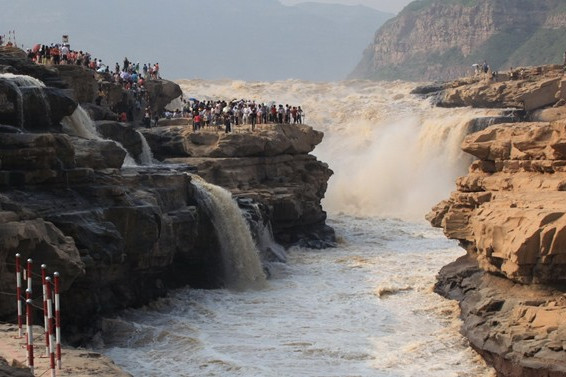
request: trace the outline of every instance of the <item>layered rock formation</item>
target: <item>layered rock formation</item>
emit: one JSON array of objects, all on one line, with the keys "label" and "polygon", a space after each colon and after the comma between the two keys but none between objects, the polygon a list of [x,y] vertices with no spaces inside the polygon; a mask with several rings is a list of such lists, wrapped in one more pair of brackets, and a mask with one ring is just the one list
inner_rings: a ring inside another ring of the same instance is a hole
[{"label": "layered rock formation", "polygon": [[394,18],[386,23],[376,32],[374,40],[365,51],[362,59],[349,78],[386,79],[399,79],[422,81],[454,79],[470,73],[472,64],[482,64],[485,59],[494,71],[499,71],[511,67],[562,62],[565,43],[566,15],[563,2],[556,0],[542,0],[535,2],[510,0],[419,0],[411,3]]},{"label": "layered rock formation", "polygon": [[[281,241],[288,243],[302,242],[323,248],[333,241],[333,231],[324,224],[325,215],[320,205],[331,170],[308,153],[322,140],[322,135],[307,126],[273,126],[255,134],[190,133],[190,127],[165,126],[143,131],[158,158],[166,163],[132,168],[123,168],[126,151],[110,139],[74,137],[61,132],[60,119],[71,114],[79,101],[92,99],[88,93],[79,99],[72,91],[101,86],[109,93],[101,107],[90,103],[81,103],[101,119],[125,106],[131,106],[130,95],[101,76],[89,74],[80,67],[38,67],[15,51],[0,49],[0,69],[16,74],[41,72],[37,77],[48,77],[72,106],[59,106],[57,119],[38,127],[21,127],[16,97],[11,95],[12,86],[0,87],[0,98],[6,99],[0,113],[0,182],[0,295],[0,318],[4,321],[15,321],[16,302],[10,292],[15,292],[15,254],[20,253],[23,259],[33,258],[37,274],[41,263],[47,264],[49,273],[59,271],[62,275],[64,311],[64,338],[67,342],[80,343],[96,331],[98,318],[128,307],[141,305],[177,286],[219,287],[224,284],[224,271],[218,238],[209,215],[198,203],[191,175],[198,171],[204,177],[229,188],[249,206],[263,210],[254,217],[271,219]],[[101,135],[122,142],[132,155],[139,151],[140,134],[132,129],[135,123],[123,124],[112,121],[99,121],[96,125]],[[157,80],[147,85],[149,97],[155,100],[151,105],[159,109],[180,93],[178,85],[164,80]],[[34,292],[41,292],[39,281],[35,279]],[[37,102],[23,101],[26,110]],[[39,97],[49,86],[35,93]]]},{"label": "layered rock formation", "polygon": [[311,247],[320,248],[330,246],[334,243],[333,230],[325,225],[326,215],[320,203],[327,187],[327,182],[332,173],[326,164],[321,163],[313,156],[308,154],[322,141],[323,134],[306,125],[259,125],[256,133],[242,132],[228,133],[207,131],[193,134],[188,126],[165,126],[143,131],[156,158],[169,163],[190,165],[196,167],[198,174],[210,182],[228,189],[237,196],[253,198],[268,208],[276,240],[287,245],[300,242]]},{"label": "layered rock formation", "polygon": [[[476,350],[495,366],[500,376],[566,376],[566,202],[566,118],[549,122],[529,122],[495,125],[467,136],[462,145],[463,150],[478,158],[470,167],[468,175],[457,180],[457,189],[448,200],[439,203],[426,218],[435,226],[442,227],[449,238],[457,239],[467,252],[467,257],[443,269],[436,290],[445,296],[459,300],[464,321],[463,332]],[[444,98],[458,98],[456,102],[466,98],[467,104],[482,105],[486,102],[516,104],[526,110],[525,118],[540,117],[541,111],[529,111],[550,104],[563,103],[562,77],[550,78],[544,75],[531,75],[527,86],[514,81],[501,91],[502,83],[488,81],[446,89]],[[538,71],[552,72],[552,67],[541,67]],[[560,118],[559,112],[553,111],[553,116]],[[552,96],[545,94],[547,90],[553,92]]]}]

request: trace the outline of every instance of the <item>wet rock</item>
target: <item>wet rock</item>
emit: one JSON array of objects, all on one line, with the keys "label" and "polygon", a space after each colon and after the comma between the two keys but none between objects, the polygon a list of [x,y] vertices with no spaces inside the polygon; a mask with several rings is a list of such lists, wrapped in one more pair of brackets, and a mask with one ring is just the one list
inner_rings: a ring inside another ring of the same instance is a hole
[{"label": "wet rock", "polygon": [[151,105],[151,109],[153,113],[158,113],[162,112],[165,107],[172,101],[182,95],[182,91],[179,85],[170,81],[160,79],[158,80],[150,80],[146,81],[145,85],[149,96],[149,101]]},{"label": "wet rock", "polygon": [[75,150],[75,161],[77,167],[86,167],[94,169],[117,169],[121,168],[124,162],[127,152],[113,141],[92,139],[85,139],[77,137],[70,137],[71,142]]},{"label": "wet rock", "polygon": [[85,103],[94,102],[98,91],[98,84],[95,75],[95,71],[84,66],[70,64],[54,65],[52,68],[58,72],[59,76],[66,84],[66,85],[72,93],[72,97],[79,103]]},{"label": "wet rock", "polygon": [[440,271],[435,291],[443,296],[460,301],[461,315],[464,322],[462,329],[463,334],[469,338],[473,348],[498,370],[500,376],[566,376],[566,357],[564,353],[562,337],[566,334],[566,323],[563,319],[566,314],[566,301],[562,292],[553,288],[540,286],[533,287],[514,283],[507,279],[482,271],[472,257],[464,257],[445,267]]},{"label": "wet rock", "polygon": [[123,123],[115,121],[100,121],[95,123],[98,131],[104,138],[113,140],[120,143],[130,154],[133,157],[139,162],[138,158],[142,151],[142,144],[141,135],[132,127]]}]

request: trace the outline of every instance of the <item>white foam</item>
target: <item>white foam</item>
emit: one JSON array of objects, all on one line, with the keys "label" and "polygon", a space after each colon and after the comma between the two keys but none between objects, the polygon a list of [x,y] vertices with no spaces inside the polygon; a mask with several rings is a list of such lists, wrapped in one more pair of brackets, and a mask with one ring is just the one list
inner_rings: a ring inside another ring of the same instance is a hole
[{"label": "white foam", "polygon": [[230,192],[218,186],[209,183],[196,176],[192,176],[192,181],[197,189],[197,197],[200,203],[208,210],[220,242],[226,282],[227,286],[234,289],[263,288],[265,284],[265,277],[259,257],[259,253],[254,242],[247,224],[242,213]]},{"label": "white foam", "polygon": [[[339,221],[330,221],[345,241],[339,248],[321,251],[300,249],[290,250],[288,264],[276,264],[277,270],[267,289],[243,291],[182,289],[146,308],[124,312],[120,320],[124,322],[119,329],[112,327],[104,337],[109,345],[102,350],[135,376],[189,375],[250,376],[359,376],[370,377],[426,375],[432,377],[458,376],[481,377],[492,376],[492,372],[469,347],[458,331],[460,324],[457,305],[432,293],[433,278],[440,267],[463,253],[453,242],[445,239],[440,231],[432,231],[425,225],[385,219],[342,216]],[[399,288],[412,287],[388,296],[378,297],[376,289],[389,285]]]},{"label": "white foam", "polygon": [[186,96],[202,99],[237,98],[253,99],[266,103],[273,101],[279,104],[301,105],[305,111],[305,123],[325,133],[324,141],[315,149],[314,154],[321,160],[328,163],[335,174],[331,177],[323,206],[331,213],[346,213],[364,216],[391,216],[409,219],[422,219],[431,207],[453,191],[455,178],[465,173],[471,159],[460,151],[460,144],[467,130],[465,126],[470,119],[491,114],[499,114],[499,110],[446,109],[433,107],[428,102],[410,94],[415,83],[392,82],[350,81],[330,83],[318,83],[295,80],[263,82],[180,80],[180,84]]}]

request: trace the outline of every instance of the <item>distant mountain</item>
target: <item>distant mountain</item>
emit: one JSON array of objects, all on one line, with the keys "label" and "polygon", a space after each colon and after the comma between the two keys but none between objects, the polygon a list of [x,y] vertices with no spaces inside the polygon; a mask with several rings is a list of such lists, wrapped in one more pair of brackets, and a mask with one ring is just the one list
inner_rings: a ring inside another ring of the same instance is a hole
[{"label": "distant mountain", "polygon": [[[62,34],[68,34],[73,48],[88,50],[113,67],[116,61],[120,63],[125,56],[134,61],[160,63],[163,74],[169,78],[226,78],[252,80],[269,80],[293,78],[325,81],[344,79],[359,59],[360,55],[377,28],[394,15],[380,12],[368,7],[313,3],[305,3],[294,6],[285,6],[276,0],[188,0],[138,1],[88,2],[72,0],[52,0],[45,2],[18,0],[3,8],[0,14],[0,27],[16,31],[21,43],[26,40],[29,48],[35,43],[60,42]],[[8,30],[0,30],[3,35]]]},{"label": "distant mountain", "polygon": [[495,71],[512,67],[556,63],[563,64],[563,54],[566,49],[566,0],[421,0],[410,3],[394,18],[390,20],[377,31],[373,42],[365,51],[362,59],[349,78],[396,79],[423,81],[454,78],[470,73],[472,64],[486,61]]}]

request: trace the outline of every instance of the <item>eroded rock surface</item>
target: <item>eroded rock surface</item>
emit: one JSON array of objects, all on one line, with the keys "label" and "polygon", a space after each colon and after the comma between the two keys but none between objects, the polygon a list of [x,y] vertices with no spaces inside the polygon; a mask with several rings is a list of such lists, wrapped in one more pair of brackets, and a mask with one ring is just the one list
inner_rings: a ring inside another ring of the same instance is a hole
[{"label": "eroded rock surface", "polygon": [[470,340],[470,344],[491,364],[496,368],[499,376],[535,376],[556,377],[566,376],[566,297],[561,290],[544,285],[526,286],[486,272],[480,269],[473,258],[466,256],[445,267],[440,271],[435,291],[449,298],[460,301],[463,321],[462,332]]},{"label": "eroded rock surface", "polygon": [[[39,266],[46,263],[49,274],[60,271],[65,309],[63,328],[65,341],[77,344],[92,336],[99,327],[98,319],[129,307],[142,305],[178,286],[221,287],[224,283],[224,271],[219,242],[210,217],[197,201],[191,173],[198,171],[204,177],[231,190],[246,206],[260,209],[255,216],[262,221],[271,220],[279,240],[288,244],[300,242],[317,248],[333,244],[333,230],[325,225],[326,215],[320,205],[331,170],[309,154],[322,139],[322,134],[307,126],[269,126],[256,133],[192,133],[187,126],[173,126],[146,130],[145,134],[157,157],[167,163],[158,166],[124,167],[126,151],[114,142],[119,141],[135,158],[140,152],[142,140],[133,122],[121,123],[111,120],[115,111],[135,111],[132,95],[102,75],[72,67],[47,67],[34,64],[16,49],[0,49],[0,71],[33,76],[46,82],[47,87],[36,95],[56,89],[69,100],[61,100],[60,110],[28,128],[20,112],[34,101],[20,102],[12,85],[0,86],[0,151],[0,292],[15,292],[15,254],[20,253],[23,260],[31,258],[35,261],[33,274],[39,274]],[[87,138],[65,135],[57,117],[71,114],[77,102],[92,101],[97,84],[106,93],[100,104],[82,103],[96,116],[98,131],[103,137],[94,136]],[[147,89],[154,110],[158,111],[181,93],[178,85],[166,80],[148,80]],[[0,303],[0,320],[15,321],[16,301],[1,298]],[[33,292],[43,291],[38,279],[34,279]]]},{"label": "eroded rock surface", "polygon": [[334,244],[334,232],[325,225],[326,215],[320,204],[327,187],[327,182],[332,173],[328,166],[309,154],[322,139],[323,134],[305,125],[260,125],[256,133],[244,132],[226,133],[210,131],[193,132],[190,126],[164,126],[143,131],[156,157],[168,163],[187,164],[196,167],[198,174],[210,182],[226,188],[239,197],[250,197],[266,205],[270,212],[270,217],[277,240],[285,244],[300,242],[312,247],[325,247]]},{"label": "eroded rock surface", "polygon": [[[458,179],[456,183],[457,189],[448,200],[442,201],[426,217],[434,226],[441,227],[449,238],[457,239],[467,252],[467,258],[445,268],[440,273],[437,291],[447,297],[459,300],[464,324],[462,330],[476,350],[497,369],[499,376],[566,376],[566,262],[566,118],[550,122],[536,122],[497,124],[469,135],[462,144],[462,149],[478,159],[472,164],[467,175]],[[551,104],[557,102],[560,95],[559,86],[553,89],[556,95]],[[543,83],[539,86],[534,82],[531,89],[546,85],[542,77]]]}]

